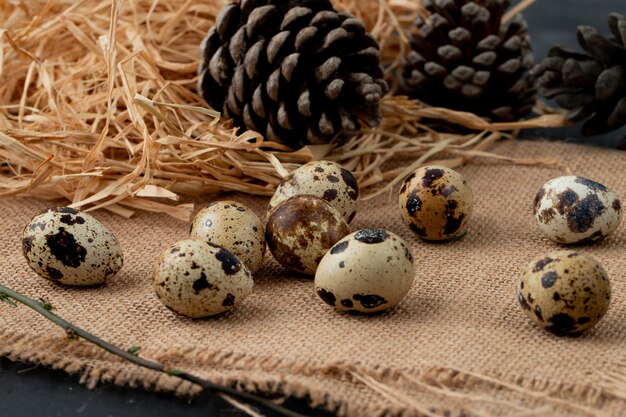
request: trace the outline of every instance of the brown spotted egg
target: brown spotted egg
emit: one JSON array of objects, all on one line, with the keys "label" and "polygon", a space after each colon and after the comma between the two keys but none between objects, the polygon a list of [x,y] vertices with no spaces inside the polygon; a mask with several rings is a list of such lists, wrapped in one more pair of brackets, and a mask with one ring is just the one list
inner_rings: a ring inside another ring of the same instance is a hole
[{"label": "brown spotted egg", "polygon": [[227,200],[213,202],[198,212],[192,222],[190,229],[190,238],[205,240],[221,246],[233,253],[245,264],[252,273],[256,272],[262,265],[266,246],[264,228],[261,221],[251,208],[236,201]]},{"label": "brown spotted egg", "polygon": [[424,240],[431,241],[444,241],[462,237],[466,232],[468,221],[471,215],[473,206],[473,193],[467,182],[460,173],[447,167],[439,166],[426,166],[416,170],[405,179],[399,192],[398,203],[401,215],[404,221],[417,236]]},{"label": "brown spotted egg", "polygon": [[610,283],[606,271],[592,256],[570,251],[557,251],[535,259],[524,269],[516,289],[518,301],[529,318],[547,331],[560,335],[575,335],[597,324],[608,310],[611,296]]},{"label": "brown spotted egg", "polygon": [[271,252],[277,261],[287,268],[303,274],[314,275],[320,261],[326,252],[339,240],[350,233],[350,228],[339,212],[323,199],[310,195],[298,195],[281,202],[271,213],[266,224],[266,241]]},{"label": "brown spotted egg", "polygon": [[34,217],[23,231],[22,250],[28,264],[39,276],[61,284],[80,286],[87,286],[105,283],[106,279],[114,276],[123,267],[123,256],[121,247],[113,234],[101,223],[90,215],[68,207],[60,207],[50,209]]},{"label": "brown spotted egg", "polygon": [[349,224],[356,214],[359,191],[357,181],[351,172],[343,168],[340,164],[329,161],[312,161],[291,172],[279,185],[270,201],[268,211],[271,212],[278,204],[292,196],[304,194],[317,196],[327,201],[341,214]]},{"label": "brown spotted egg", "polygon": [[587,178],[578,176],[562,176],[553,179],[544,184],[535,196],[533,213],[538,226],[544,235],[555,242],[567,244],[582,244],[601,240],[617,229],[622,217],[621,202],[615,193],[603,185]]},{"label": "brown spotted egg", "polygon": [[315,290],[323,301],[341,311],[372,313],[385,310],[398,304],[408,293],[414,280],[413,257],[406,243],[398,236],[391,232],[380,229],[363,229],[349,235],[338,242],[327,252],[320,263],[315,276]]},{"label": "brown spotted egg", "polygon": [[160,255],[153,270],[152,279],[153,287],[159,300],[167,307],[177,313],[192,318],[198,318],[216,315],[231,309],[242,301],[252,292],[253,286],[252,275],[245,265],[233,254],[220,246],[200,240],[189,239],[181,241],[164,250]]}]

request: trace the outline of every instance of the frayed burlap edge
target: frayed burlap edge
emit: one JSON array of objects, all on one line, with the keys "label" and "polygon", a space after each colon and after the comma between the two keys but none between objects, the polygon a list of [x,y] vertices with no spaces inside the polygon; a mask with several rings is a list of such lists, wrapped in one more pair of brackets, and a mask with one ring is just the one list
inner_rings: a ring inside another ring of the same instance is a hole
[{"label": "frayed burlap edge", "polygon": [[626,401],[626,352],[622,357],[615,362],[611,368],[611,371],[602,374],[599,386],[606,392],[622,400]]},{"label": "frayed burlap edge", "polygon": [[[595,376],[586,384],[574,384],[530,378],[520,375],[514,377],[498,375],[490,376],[450,367],[421,365],[418,369],[369,368],[345,363],[300,363],[272,357],[254,357],[236,352],[216,351],[201,351],[173,348],[148,358],[195,373],[192,363],[212,371],[199,374],[211,381],[270,396],[292,397],[307,401],[311,407],[327,410],[341,417],[384,417],[437,416],[444,411],[457,415],[485,416],[475,404],[508,405],[517,408],[511,400],[502,400],[498,398],[502,392],[516,396],[518,403],[535,403],[520,415],[535,415],[532,410],[540,410],[541,414],[607,416],[615,414],[604,411],[606,405],[614,401],[626,400],[626,355],[611,367],[612,371]],[[79,382],[92,389],[104,383],[174,394],[178,396],[195,396],[201,391],[197,386],[169,375],[137,367],[107,353],[85,341],[68,342],[62,335],[45,337],[14,334],[4,331],[0,335],[5,342],[0,354],[8,358],[50,367],[79,377]],[[340,383],[361,384],[381,400],[375,405],[361,401],[341,400],[330,390],[307,384],[306,379],[316,377]],[[445,410],[421,402],[407,393],[412,390],[425,391],[438,397],[448,406]]]}]

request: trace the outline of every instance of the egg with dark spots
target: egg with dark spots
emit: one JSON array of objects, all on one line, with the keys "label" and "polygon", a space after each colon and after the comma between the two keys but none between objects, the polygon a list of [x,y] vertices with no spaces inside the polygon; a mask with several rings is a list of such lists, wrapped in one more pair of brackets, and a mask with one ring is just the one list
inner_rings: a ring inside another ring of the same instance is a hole
[{"label": "egg with dark spots", "polygon": [[219,200],[211,203],[197,213],[192,222],[190,229],[190,238],[204,240],[221,246],[236,255],[248,268],[253,274],[262,266],[266,247],[264,227],[262,222],[250,207],[233,200]]},{"label": "egg with dark spots", "polygon": [[466,233],[468,224],[473,208],[473,193],[467,182],[460,173],[447,167],[439,166],[426,166],[418,169],[405,178],[401,186],[398,198],[398,204],[402,218],[412,231],[420,238],[427,241],[447,241],[462,237]]},{"label": "egg with dark spots", "polygon": [[190,239],[181,241],[165,249],[158,258],[154,267],[152,275],[152,284],[158,298],[167,308],[181,315],[193,318],[199,318],[217,315],[231,309],[242,302],[252,291],[253,285],[252,275],[247,266],[232,253],[219,245],[201,240]]},{"label": "egg with dark spots", "polygon": [[562,176],[553,179],[544,184],[536,194],[533,207],[533,213],[538,226],[542,233],[551,240],[565,244],[583,244],[601,240],[615,231],[621,222],[622,216],[621,202],[615,193],[600,183],[581,176]]},{"label": "egg with dark spots", "polygon": [[529,263],[522,273],[516,288],[517,299],[526,315],[533,321],[546,330],[557,335],[576,335],[596,325],[608,310],[611,297],[611,288],[607,273],[593,256],[569,251],[558,251],[537,258]]},{"label": "egg with dark spots", "polygon": [[33,218],[23,230],[22,250],[28,264],[39,276],[61,284],[76,286],[91,286],[105,283],[107,279],[116,275],[123,265],[123,257],[122,248],[113,233],[93,216],[69,207],[58,207],[49,209]]},{"label": "egg with dark spots", "polygon": [[316,196],[325,200],[343,216],[346,222],[350,223],[356,214],[359,195],[359,188],[356,180],[352,173],[337,163],[329,161],[314,161],[303,165],[289,174],[279,185],[270,201],[268,211],[269,213],[279,204],[292,196],[305,194]]},{"label": "egg with dark spots", "polygon": [[284,266],[294,271],[308,275],[314,275],[319,262],[327,251],[338,241],[351,232],[342,215],[323,199],[310,195],[297,195],[282,202],[270,213],[266,227],[266,241],[271,252],[277,261]]},{"label": "egg with dark spots", "polygon": [[369,228],[357,231],[343,238],[332,247],[321,260],[315,275],[315,288],[318,295],[325,303],[341,311],[368,313],[380,312],[396,305],[404,298],[411,288],[414,278],[413,257],[407,244],[398,236],[386,230]]}]

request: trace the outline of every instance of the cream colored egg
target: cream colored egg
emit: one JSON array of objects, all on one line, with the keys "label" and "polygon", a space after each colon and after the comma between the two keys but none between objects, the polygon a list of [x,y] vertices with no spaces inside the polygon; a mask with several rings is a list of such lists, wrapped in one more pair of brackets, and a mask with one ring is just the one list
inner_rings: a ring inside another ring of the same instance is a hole
[{"label": "cream colored egg", "polygon": [[245,264],[252,273],[256,272],[262,265],[266,246],[264,229],[263,224],[251,208],[239,202],[230,200],[225,200],[213,202],[198,212],[192,222],[190,230],[190,238],[204,240],[221,246],[233,253]]},{"label": "cream colored egg", "polygon": [[533,211],[535,219],[539,228],[544,235],[555,242],[567,244],[578,244],[589,243],[603,239],[617,229],[621,221],[622,215],[621,202],[615,193],[603,185],[587,178],[576,176],[560,176],[549,181],[536,193]]},{"label": "cream colored egg", "polygon": [[34,217],[24,229],[22,244],[23,254],[28,264],[39,276],[61,284],[77,286],[89,286],[103,283],[109,278],[113,277],[123,267],[123,256],[121,247],[114,235],[101,223],[90,215],[68,207],[61,207],[50,209]]},{"label": "cream colored egg", "polygon": [[355,311],[365,313],[372,313],[385,310],[398,304],[408,293],[414,280],[413,257],[406,243],[398,236],[391,232],[380,229],[363,229],[347,236],[335,244],[325,255],[319,265],[315,277],[315,290],[323,301],[341,311]]},{"label": "cream colored egg", "polygon": [[466,233],[467,227],[473,208],[473,193],[467,182],[460,173],[447,167],[439,166],[426,166],[416,170],[404,180],[399,193],[398,204],[402,218],[414,233],[423,240],[434,241],[445,241],[461,237]]},{"label": "cream colored egg", "polygon": [[177,313],[192,318],[212,316],[231,309],[236,305],[240,303],[252,292],[253,286],[252,275],[245,265],[233,254],[220,246],[200,240],[189,239],[178,242],[161,253],[153,269],[152,280],[153,287],[159,300],[167,307]]},{"label": "cream colored egg", "polygon": [[359,196],[359,188],[356,180],[352,173],[337,163],[329,161],[312,161],[295,170],[286,177],[277,188],[269,204],[268,212],[272,211],[278,204],[293,196],[304,194],[316,196],[325,200],[335,208],[349,224],[352,220],[356,213]]},{"label": "cream colored egg", "polygon": [[276,207],[269,216],[266,228],[266,241],[271,252],[277,261],[287,268],[303,274],[314,275],[318,264],[328,249],[345,236],[350,233],[350,229],[342,215],[323,199],[309,195],[298,195],[285,200]]},{"label": "cream colored egg", "polygon": [[518,300],[526,315],[537,324],[548,331],[560,335],[575,335],[597,324],[609,308],[611,293],[610,282],[606,271],[592,256],[570,251],[557,251],[535,259],[526,267],[522,273],[516,289]]}]

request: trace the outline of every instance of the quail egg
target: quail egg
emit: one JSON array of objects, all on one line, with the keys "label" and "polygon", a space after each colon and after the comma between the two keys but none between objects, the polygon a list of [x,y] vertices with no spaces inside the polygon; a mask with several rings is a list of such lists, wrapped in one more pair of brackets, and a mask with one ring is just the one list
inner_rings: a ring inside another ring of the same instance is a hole
[{"label": "quail egg", "polygon": [[271,212],[278,204],[292,196],[303,194],[313,195],[322,198],[331,204],[344,218],[350,224],[356,213],[359,191],[357,181],[351,172],[343,168],[340,164],[329,161],[312,161],[295,170],[286,177],[277,188],[270,202],[268,211]]},{"label": "quail egg", "polygon": [[439,166],[426,166],[416,170],[405,179],[399,192],[398,203],[403,220],[417,236],[424,240],[431,241],[444,241],[462,237],[466,232],[468,221],[472,213],[473,201],[473,193],[467,182],[460,173],[447,167]]},{"label": "quail egg", "polygon": [[518,300],[527,316],[547,331],[560,335],[575,335],[597,324],[608,310],[611,294],[610,284],[606,271],[592,256],[570,251],[557,251],[535,259],[524,269],[516,289]]},{"label": "quail egg", "polygon": [[226,200],[212,202],[205,208],[199,211],[193,220],[190,229],[190,238],[205,240],[221,246],[233,253],[245,264],[252,273],[256,272],[262,265],[266,246],[264,229],[261,221],[251,208],[236,201]]},{"label": "quail egg", "polygon": [[33,218],[23,231],[22,250],[28,264],[39,276],[61,284],[77,286],[90,286],[104,283],[106,279],[114,276],[123,267],[123,256],[121,247],[113,234],[101,223],[90,215],[68,207],[58,207],[49,209]]},{"label": "quail egg", "polygon": [[602,184],[581,176],[562,176],[553,179],[544,184],[535,196],[533,213],[538,226],[544,235],[555,242],[567,244],[579,244],[588,243],[600,240],[612,233],[618,226],[622,217],[621,202],[614,192],[610,190]]},{"label": "quail egg", "polygon": [[314,275],[320,261],[328,249],[345,236],[350,233],[350,228],[339,212],[323,199],[310,195],[296,195],[282,202],[271,212],[266,227],[266,241],[271,252],[279,263],[290,269],[303,274]]},{"label": "quail egg", "polygon": [[252,292],[253,286],[252,275],[245,265],[233,254],[220,246],[200,240],[189,239],[181,241],[164,250],[160,255],[153,270],[152,279],[153,287],[159,300],[167,307],[177,313],[192,318],[198,318],[216,315],[228,310],[240,303]]},{"label": "quail egg", "polygon": [[315,290],[323,301],[341,311],[371,313],[385,310],[398,304],[408,293],[414,280],[413,257],[406,243],[398,236],[391,232],[380,229],[363,229],[346,236],[334,245],[321,260],[315,275]]}]

